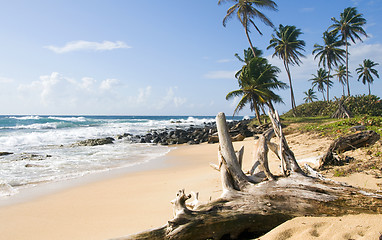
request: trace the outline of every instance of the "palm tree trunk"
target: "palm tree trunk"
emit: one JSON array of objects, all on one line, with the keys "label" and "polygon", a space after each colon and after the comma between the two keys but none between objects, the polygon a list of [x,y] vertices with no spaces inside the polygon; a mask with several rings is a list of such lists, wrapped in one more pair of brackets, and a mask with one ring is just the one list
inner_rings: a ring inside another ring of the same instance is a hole
[{"label": "palm tree trunk", "polygon": [[369,97],[371,95],[370,82],[368,82]]},{"label": "palm tree trunk", "polygon": [[346,40],[346,81],[348,93],[348,96],[350,96],[349,78],[348,62],[348,44],[347,37],[346,35],[344,36]]},{"label": "palm tree trunk", "polygon": [[253,56],[256,57],[256,56],[253,45],[249,36],[248,29],[249,28],[245,27],[245,33],[247,37],[249,43],[252,51],[253,52]]},{"label": "palm tree trunk", "polygon": [[259,123],[259,125],[262,125],[261,118],[260,117],[259,108],[257,104],[254,104],[255,114],[256,112],[256,117]]},{"label": "palm tree trunk", "polygon": [[287,63],[285,59],[283,62],[288,76],[290,86],[291,94],[291,103],[292,107],[293,115],[296,116],[296,107],[294,95],[292,84],[290,71]]},{"label": "palm tree trunk", "polygon": [[326,101],[325,97],[324,90],[322,91],[323,97],[323,101]]},{"label": "palm tree trunk", "polygon": [[330,75],[330,70],[331,70],[329,66],[328,70],[327,85],[327,101],[328,103],[330,98],[329,97],[329,89],[330,85],[329,87]]}]

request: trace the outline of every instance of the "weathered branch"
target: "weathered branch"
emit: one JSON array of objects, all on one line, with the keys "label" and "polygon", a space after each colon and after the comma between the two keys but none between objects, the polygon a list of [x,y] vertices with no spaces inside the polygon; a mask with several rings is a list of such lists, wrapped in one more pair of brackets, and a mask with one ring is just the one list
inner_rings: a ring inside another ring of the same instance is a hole
[{"label": "weathered branch", "polygon": [[220,151],[222,156],[223,162],[225,165],[228,172],[231,176],[234,181],[234,185],[238,186],[238,190],[242,190],[247,186],[250,181],[250,179],[246,176],[242,170],[238,160],[236,156],[228,130],[226,123],[226,119],[224,113],[219,113],[216,118],[217,129],[218,131]]}]

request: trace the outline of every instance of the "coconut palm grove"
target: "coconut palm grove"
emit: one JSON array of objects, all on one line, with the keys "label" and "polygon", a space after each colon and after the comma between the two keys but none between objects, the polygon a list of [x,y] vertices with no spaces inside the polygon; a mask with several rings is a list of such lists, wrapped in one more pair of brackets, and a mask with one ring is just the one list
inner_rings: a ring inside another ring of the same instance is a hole
[{"label": "coconut palm grove", "polygon": [[[227,100],[237,97],[241,97],[235,109],[234,115],[248,105],[255,114],[258,122],[261,123],[260,115],[266,113],[266,108],[273,109],[274,103],[282,103],[283,99],[278,94],[278,90],[289,88],[291,100],[291,115],[295,116],[306,115],[297,109],[293,85],[293,73],[289,66],[303,67],[304,57],[308,54],[312,54],[317,62],[317,71],[311,73],[312,78],[305,80],[311,82],[311,88],[304,91],[304,100],[306,104],[316,101],[322,101],[328,104],[332,101],[336,102],[339,98],[345,100],[351,96],[351,87],[352,75],[364,84],[367,95],[354,97],[373,99],[380,103],[379,97],[372,96],[371,85],[380,78],[375,66],[380,65],[372,59],[365,59],[357,69],[349,69],[349,45],[364,41],[368,36],[364,27],[367,22],[367,18],[354,7],[348,7],[331,18],[332,25],[327,26],[327,30],[322,33],[322,39],[317,39],[318,43],[314,44],[312,53],[305,53],[305,42],[303,38],[303,31],[297,26],[280,24],[277,28],[265,14],[270,11],[277,11],[277,2],[270,0],[219,0],[217,4],[228,7],[227,13],[223,20],[223,27],[227,25],[228,20],[238,20],[241,24],[250,47],[244,50],[244,60],[237,54],[234,55],[243,63],[242,68],[238,70],[235,76],[238,83],[238,89],[230,92],[226,96]],[[282,60],[289,82],[285,83],[279,80],[280,69],[270,64],[266,58],[262,57],[262,49],[256,48],[256,41],[252,40],[256,37],[255,33],[262,35],[258,22],[265,23],[266,27],[274,28],[274,33],[270,36],[268,49],[274,49],[273,57],[277,57]],[[330,96],[330,89],[334,86],[334,82],[339,82],[342,89],[342,96]],[[321,99],[317,96],[322,95]]]}]

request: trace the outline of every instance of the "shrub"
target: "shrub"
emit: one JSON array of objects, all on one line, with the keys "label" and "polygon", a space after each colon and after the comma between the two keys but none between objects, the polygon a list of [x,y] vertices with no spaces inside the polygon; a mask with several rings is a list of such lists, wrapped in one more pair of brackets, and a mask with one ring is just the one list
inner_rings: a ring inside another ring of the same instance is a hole
[{"label": "shrub", "polygon": [[[306,103],[299,105],[296,109],[298,116],[304,117],[323,116],[330,116],[336,111],[338,107],[339,101],[344,101],[344,104],[350,112],[354,115],[382,116],[382,102],[378,96],[372,95],[358,95],[354,96],[337,98],[333,101],[332,100],[328,102],[324,101],[318,101],[310,103]],[[292,109],[283,115],[285,117],[292,117],[293,115]]]}]

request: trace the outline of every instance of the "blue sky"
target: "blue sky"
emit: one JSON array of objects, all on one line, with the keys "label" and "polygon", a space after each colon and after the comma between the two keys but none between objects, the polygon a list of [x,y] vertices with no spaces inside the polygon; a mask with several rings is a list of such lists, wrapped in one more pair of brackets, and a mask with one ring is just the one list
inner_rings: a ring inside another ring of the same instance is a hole
[{"label": "blue sky", "polygon": [[[79,114],[128,115],[213,115],[222,111],[232,115],[237,100],[225,101],[225,95],[238,87],[233,74],[243,66],[233,55],[238,52],[241,57],[248,44],[243,28],[234,17],[224,28],[221,22],[232,3],[217,5],[217,0],[196,0],[192,1],[172,0],[163,1],[101,0],[16,0],[12,1],[0,1],[0,99],[1,105],[0,114]],[[367,86],[357,83],[355,69],[366,57],[381,64],[376,68],[382,77],[382,30],[381,22],[382,0],[330,0],[314,1],[295,0],[291,1],[277,1],[279,12],[262,11],[276,24],[295,25],[304,33],[301,37],[307,44],[302,66],[291,68],[297,105],[303,102],[303,92],[311,87],[309,80],[317,69],[318,61],[314,61],[312,53],[314,43],[322,44],[322,34],[332,23],[330,17],[338,18],[343,9],[355,5],[368,21],[365,29],[370,37],[350,47],[350,67],[353,77],[350,84],[352,94],[367,94]],[[281,69],[279,80],[287,82],[287,77],[280,60],[271,57],[272,52],[266,50],[273,30],[255,19],[264,36],[252,30],[251,37],[254,45],[264,51],[264,56]],[[285,104],[276,106],[281,113],[290,109],[289,89],[277,92],[283,97]],[[382,79],[376,79],[372,87],[372,92],[382,98]],[[342,91],[340,84],[336,82],[330,92],[331,97],[341,95]],[[251,111],[247,108],[241,111],[239,115],[249,115]]]}]

